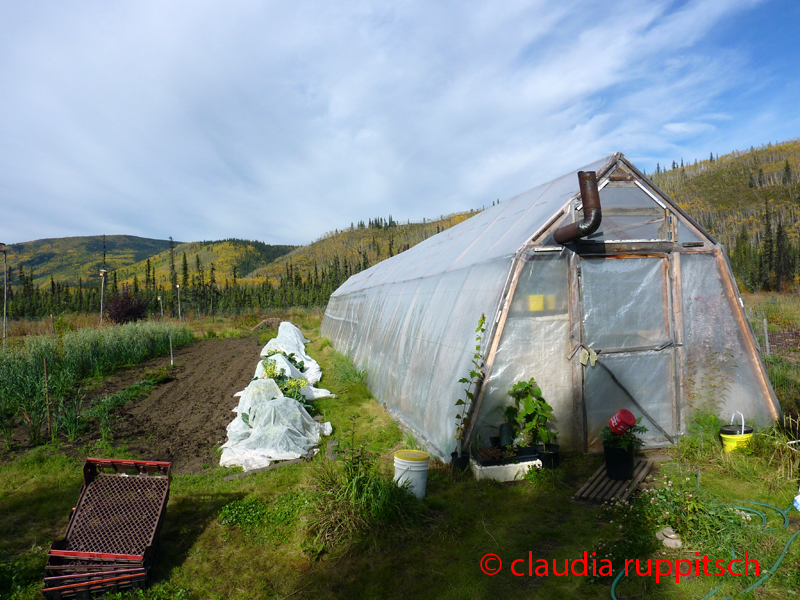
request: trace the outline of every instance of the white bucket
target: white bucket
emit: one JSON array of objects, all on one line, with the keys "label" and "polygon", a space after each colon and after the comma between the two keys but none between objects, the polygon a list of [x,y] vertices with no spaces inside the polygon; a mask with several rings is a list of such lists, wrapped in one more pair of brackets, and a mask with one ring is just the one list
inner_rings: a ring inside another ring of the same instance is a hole
[{"label": "white bucket", "polygon": [[394,458],[395,472],[394,481],[401,485],[408,480],[411,492],[418,498],[424,498],[426,490],[427,476],[430,455],[428,453],[416,450],[400,450],[395,453]]}]

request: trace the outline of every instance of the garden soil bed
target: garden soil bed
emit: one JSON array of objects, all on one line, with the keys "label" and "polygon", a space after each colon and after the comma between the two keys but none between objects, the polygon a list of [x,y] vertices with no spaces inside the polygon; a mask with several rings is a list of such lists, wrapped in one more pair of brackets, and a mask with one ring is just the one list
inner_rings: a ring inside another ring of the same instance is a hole
[{"label": "garden soil bed", "polygon": [[[218,463],[217,449],[226,439],[226,427],[235,414],[231,411],[239,403],[232,395],[246,387],[254,375],[262,345],[255,336],[243,338],[213,339],[194,342],[176,350],[174,354],[175,367],[170,373],[171,379],[156,387],[146,398],[130,402],[114,411],[115,418],[112,426],[114,446],[125,446],[133,454],[142,459],[171,461],[173,473],[198,473]],[[89,397],[97,397],[116,392],[142,379],[146,370],[169,365],[169,355],[117,373],[92,390]],[[75,445],[62,442],[61,447],[67,454],[82,458],[91,454],[91,446],[100,438],[96,427],[90,427]],[[3,454],[4,461],[29,448],[23,428],[15,432],[15,452]]]}]

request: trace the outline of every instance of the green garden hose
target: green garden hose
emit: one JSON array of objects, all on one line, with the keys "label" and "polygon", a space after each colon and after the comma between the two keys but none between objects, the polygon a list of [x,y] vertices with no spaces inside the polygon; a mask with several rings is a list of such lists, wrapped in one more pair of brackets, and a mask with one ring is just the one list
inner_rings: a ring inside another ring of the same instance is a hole
[{"label": "green garden hose", "polygon": [[[770,569],[752,585],[734,595],[728,596],[720,600],[729,600],[738,595],[742,595],[753,590],[761,585],[777,571],[792,544],[800,534],[800,530],[798,530],[788,540],[781,554]],[[764,529],[765,532],[775,531],[788,528],[789,522],[788,514],[794,506],[790,504],[786,510],[782,510],[776,506],[757,501],[747,500],[734,500],[734,502],[740,502],[762,506],[773,510],[779,513],[783,518],[783,525],[778,528],[774,528]],[[762,518],[762,526],[766,525],[766,514],[753,508],[735,505],[729,505],[734,508],[758,515]],[[625,572],[622,569],[617,575],[612,583],[610,592],[612,600],[619,600],[616,594],[616,589]],[[722,587],[722,582],[704,596],[699,600],[707,600],[713,596]],[[733,558],[735,558],[735,553],[732,548],[731,553]]]}]

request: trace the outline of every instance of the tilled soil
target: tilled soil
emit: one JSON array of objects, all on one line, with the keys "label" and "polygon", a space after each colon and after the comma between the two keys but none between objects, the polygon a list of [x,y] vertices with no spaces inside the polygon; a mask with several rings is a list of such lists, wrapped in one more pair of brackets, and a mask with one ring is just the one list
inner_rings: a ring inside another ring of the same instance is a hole
[{"label": "tilled soil", "polygon": [[[203,340],[182,347],[174,355],[175,368],[170,371],[171,379],[155,388],[146,398],[128,403],[117,410],[117,417],[113,425],[114,438],[128,447],[130,451],[146,459],[171,461],[174,473],[198,472],[218,461],[216,450],[226,439],[226,427],[235,415],[231,411],[239,402],[232,395],[244,389],[253,378],[262,346],[255,337]],[[169,365],[169,357],[156,360],[113,377],[107,382],[105,394],[125,387],[141,379],[144,371],[149,368]]]}]

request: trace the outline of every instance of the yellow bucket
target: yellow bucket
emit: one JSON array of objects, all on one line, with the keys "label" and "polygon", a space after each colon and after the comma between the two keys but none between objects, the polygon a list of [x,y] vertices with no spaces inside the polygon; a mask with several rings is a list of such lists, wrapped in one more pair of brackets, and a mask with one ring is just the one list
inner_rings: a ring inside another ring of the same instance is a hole
[{"label": "yellow bucket", "polygon": [[745,434],[720,434],[725,452],[731,452],[738,448],[743,448],[748,446],[753,435],[753,433],[747,433]]}]

